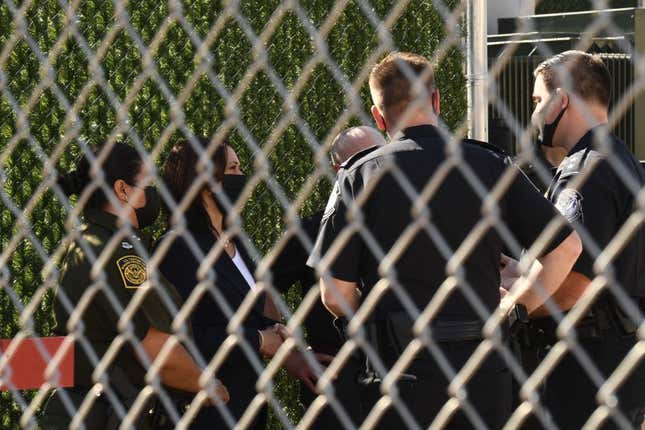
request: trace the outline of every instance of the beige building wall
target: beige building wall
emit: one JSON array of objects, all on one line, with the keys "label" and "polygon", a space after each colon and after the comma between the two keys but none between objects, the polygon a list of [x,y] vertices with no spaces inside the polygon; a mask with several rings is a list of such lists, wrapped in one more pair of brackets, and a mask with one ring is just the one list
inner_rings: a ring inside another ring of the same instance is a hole
[{"label": "beige building wall", "polygon": [[488,34],[498,34],[497,18],[503,18],[530,15],[534,14],[536,0],[487,0],[487,16]]}]

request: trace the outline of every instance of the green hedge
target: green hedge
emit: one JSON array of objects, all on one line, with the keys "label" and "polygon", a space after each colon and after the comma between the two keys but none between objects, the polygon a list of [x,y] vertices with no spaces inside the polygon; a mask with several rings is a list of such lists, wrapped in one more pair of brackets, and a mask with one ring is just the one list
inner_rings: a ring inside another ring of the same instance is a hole
[{"label": "green hedge", "polygon": [[[0,338],[10,338],[19,330],[18,313],[5,289],[8,285],[25,304],[42,283],[40,274],[43,264],[32,243],[25,238],[0,266]],[[355,3],[351,1],[327,37],[329,54],[347,78],[353,82],[378,41],[376,31]],[[347,106],[344,92],[325,65],[317,65],[299,98],[299,113],[319,142],[327,135]],[[296,14],[291,11],[285,15],[268,43],[268,58],[277,75],[288,89],[292,88],[316,48]],[[291,200],[295,197],[314,167],[313,152],[296,126],[290,125],[270,153],[272,175]],[[411,2],[393,27],[393,38],[399,49],[413,51],[430,56],[445,35],[443,22],[429,0]],[[265,72],[261,71],[254,78],[238,104],[241,118],[259,144],[264,143],[283,115],[281,98]],[[43,164],[37,152],[25,141],[20,141],[1,166],[4,191],[18,209],[25,208],[42,179]],[[234,90],[253,60],[253,50],[240,25],[231,19],[209,50],[215,59],[213,71],[230,92]],[[173,23],[153,60],[174,95],[180,92],[197,65],[194,59],[196,51],[184,29]],[[149,78],[136,96],[128,112],[131,125],[149,149],[155,144],[172,119],[170,108],[157,84]],[[116,96],[123,101],[142,68],[142,56],[126,31],[119,31],[101,62],[105,77]],[[265,185],[260,184],[246,212],[247,231],[262,254],[269,250],[283,227],[283,209]],[[437,81],[443,93],[443,119],[453,128],[463,120],[466,107],[465,97],[464,58],[458,46],[454,46],[437,67]],[[201,77],[184,106],[186,124],[195,134],[212,135],[222,123],[226,104],[206,77]],[[20,106],[25,107],[41,76],[38,58],[23,39],[11,50],[2,70],[7,88]],[[63,135],[66,110],[57,100],[50,88],[37,99],[28,117],[30,132],[45,155],[49,156]],[[70,36],[53,63],[56,83],[72,106],[90,77],[89,62],[76,41]],[[116,113],[102,89],[95,85],[79,109],[82,136],[91,143],[104,142],[116,125]],[[28,32],[46,55],[53,49],[65,25],[65,14],[54,0],[35,1],[25,15]],[[38,201],[30,218],[34,234],[47,253],[52,253],[65,233],[63,223],[66,212],[49,190]],[[80,3],[77,13],[79,30],[94,53],[115,21],[113,3],[106,0],[87,0]],[[147,46],[171,12],[157,0],[138,0],[128,3],[129,21]],[[222,11],[220,1],[194,0],[184,5],[183,13],[202,39]],[[249,0],[241,2],[240,9],[257,35],[263,30],[280,0]],[[4,154],[6,146],[16,131],[17,117],[5,93],[0,93],[0,153]],[[297,420],[303,410],[297,401],[297,386],[282,377],[277,389],[291,419]],[[53,322],[50,291],[36,309],[34,334],[44,336],[50,334]],[[8,392],[0,395],[0,428],[16,428],[21,411]],[[319,29],[333,6],[333,0],[313,0],[301,3],[313,26]],[[17,230],[16,218],[3,201],[0,205],[0,242],[3,252]],[[304,216],[323,206],[331,185],[324,180],[319,182],[300,210]],[[11,13],[4,4],[0,8],[0,53],[16,28]],[[248,173],[252,173],[252,152],[235,129],[231,139]],[[73,140],[57,164],[58,169],[67,169],[80,150]],[[396,2],[389,0],[371,0],[375,15],[383,19]],[[364,111],[369,114],[369,95],[365,84],[360,92]],[[295,285],[288,298],[290,305],[297,304],[300,289]],[[179,134],[175,133],[162,152],[162,157]],[[23,392],[27,402],[33,393]],[[453,7],[457,0],[448,0],[448,6]],[[273,418],[271,428],[280,427]],[[347,125],[359,123],[354,117]]]}]

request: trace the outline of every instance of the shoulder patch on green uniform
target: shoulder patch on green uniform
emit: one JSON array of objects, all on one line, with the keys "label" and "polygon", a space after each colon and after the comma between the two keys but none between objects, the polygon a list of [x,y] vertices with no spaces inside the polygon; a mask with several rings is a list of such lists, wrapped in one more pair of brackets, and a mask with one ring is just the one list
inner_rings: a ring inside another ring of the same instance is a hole
[{"label": "shoulder patch on green uniform", "polygon": [[146,281],[147,277],[146,266],[142,258],[136,255],[128,255],[118,259],[116,263],[126,288],[138,288]]}]

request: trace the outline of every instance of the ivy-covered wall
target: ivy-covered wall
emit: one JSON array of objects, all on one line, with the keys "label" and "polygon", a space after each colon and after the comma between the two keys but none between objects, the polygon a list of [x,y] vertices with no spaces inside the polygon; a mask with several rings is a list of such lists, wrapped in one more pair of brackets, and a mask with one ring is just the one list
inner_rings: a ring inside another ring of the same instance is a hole
[{"label": "ivy-covered wall", "polygon": [[[0,51],[6,60],[0,66],[0,173],[4,193],[0,194],[0,338],[11,338],[19,329],[19,315],[7,289],[26,305],[42,283],[43,260],[29,237],[22,238],[15,249],[6,249],[19,230],[14,210],[20,211],[35,203],[28,216],[34,235],[48,255],[53,253],[64,234],[65,211],[51,190],[32,200],[43,178],[43,156],[51,157],[65,132],[66,107],[58,101],[51,86],[35,96],[43,76],[38,56],[22,37],[12,46],[17,23],[8,7],[0,4]],[[113,34],[115,5],[109,0],[83,0],[76,11],[78,30],[94,55],[101,50],[104,39],[113,37],[99,62],[106,81],[120,104],[134,95],[127,111],[128,121],[148,149],[154,147],[174,117],[159,85],[148,76],[136,91],[132,88],[143,69],[144,59],[130,32],[122,29]],[[88,60],[76,39],[69,34],[64,12],[56,0],[33,1],[25,15],[26,29],[45,56],[59,49],[52,63],[54,82],[82,120],[80,135],[93,144],[104,142],[117,126],[117,111],[100,85],[86,86],[93,78]],[[378,43],[377,31],[357,4],[351,0],[327,36],[328,54],[348,81],[354,81]],[[348,105],[346,95],[325,62],[318,64],[298,97],[298,113],[316,139],[322,142]],[[269,63],[286,88],[291,91],[317,47],[297,15],[292,11],[286,13],[266,45]],[[288,126],[268,156],[273,179],[282,187],[288,198],[293,200],[315,166],[314,152],[296,126]],[[237,104],[240,118],[261,147],[283,116],[283,100],[265,70],[257,72]],[[445,25],[430,0],[411,1],[393,27],[392,35],[397,48],[431,56],[446,34]],[[255,58],[253,47],[238,20],[229,19],[209,49],[215,61],[211,70],[232,93]],[[154,55],[154,65],[172,93],[177,97],[198,65],[195,59],[197,51],[184,27],[174,21]],[[442,91],[442,119],[453,128],[464,119],[466,107],[463,51],[454,45],[436,66],[436,78]],[[221,126],[227,104],[205,75],[200,77],[183,105],[185,123],[193,133],[210,136]],[[283,227],[284,210],[264,184],[259,185],[246,210],[247,231],[261,253],[268,252]],[[129,23],[146,47],[171,16],[167,3],[155,0],[127,1]],[[196,0],[184,2],[183,13],[199,37],[203,39],[223,11],[222,1]],[[241,0],[240,11],[256,34],[263,32],[280,0]],[[10,393],[0,393],[0,428],[16,428],[22,411]],[[319,29],[333,8],[334,0],[313,0],[300,3],[311,24]],[[40,303],[35,314],[34,335],[48,336],[53,325],[50,291]],[[290,418],[296,421],[303,411],[296,401],[297,385],[282,377],[277,387]],[[299,211],[305,216],[323,206],[331,185],[326,180],[319,183]],[[253,174],[253,152],[236,129],[230,136],[248,174]],[[21,130],[13,103],[27,111],[27,125],[39,152],[25,139],[12,139]],[[56,161],[57,169],[66,170],[80,151],[74,138]],[[371,0],[374,15],[383,20],[397,2],[392,0]],[[369,94],[365,83],[360,92],[363,111],[369,116]],[[159,162],[181,132],[175,130],[163,146]],[[288,298],[292,305],[298,304],[299,290],[296,285]],[[24,399],[29,402],[32,393],[23,392]],[[346,125],[360,123],[354,117]],[[449,8],[459,2],[448,0]],[[271,427],[279,428],[274,418]]]}]

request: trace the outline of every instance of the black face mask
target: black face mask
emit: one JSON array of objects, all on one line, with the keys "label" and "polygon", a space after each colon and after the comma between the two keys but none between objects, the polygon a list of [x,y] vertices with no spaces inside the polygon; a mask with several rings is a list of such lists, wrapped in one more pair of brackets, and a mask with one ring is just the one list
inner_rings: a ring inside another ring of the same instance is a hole
[{"label": "black face mask", "polygon": [[[247,182],[247,177],[243,175],[225,174],[222,179],[222,184],[221,184],[223,193],[225,194],[229,201],[230,205],[234,205],[238,201]],[[213,191],[212,195],[225,221],[228,214],[227,205]]]},{"label": "black face mask", "polygon": [[160,212],[161,204],[160,198],[156,187],[152,186],[146,186],[144,190],[146,202],[143,207],[134,209],[139,225],[139,229],[142,229],[154,223]]},{"label": "black face mask", "polygon": [[544,117],[542,112],[534,112],[531,119],[532,124],[537,128],[539,133],[538,138],[538,143],[545,146],[549,147],[553,147],[553,138],[558,125],[564,114],[567,108],[566,106],[558,115],[552,123],[548,124],[544,123]]}]

